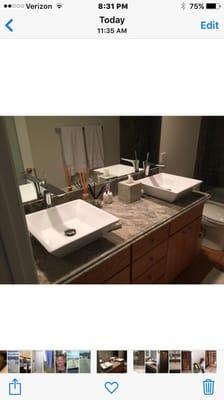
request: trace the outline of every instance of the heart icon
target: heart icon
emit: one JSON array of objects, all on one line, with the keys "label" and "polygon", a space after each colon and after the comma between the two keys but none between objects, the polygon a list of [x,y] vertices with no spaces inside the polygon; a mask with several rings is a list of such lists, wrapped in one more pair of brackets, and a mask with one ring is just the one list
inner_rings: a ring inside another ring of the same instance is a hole
[{"label": "heart icon", "polygon": [[104,386],[105,386],[106,390],[111,394],[115,393],[116,389],[117,390],[119,386],[118,382],[106,382]]}]

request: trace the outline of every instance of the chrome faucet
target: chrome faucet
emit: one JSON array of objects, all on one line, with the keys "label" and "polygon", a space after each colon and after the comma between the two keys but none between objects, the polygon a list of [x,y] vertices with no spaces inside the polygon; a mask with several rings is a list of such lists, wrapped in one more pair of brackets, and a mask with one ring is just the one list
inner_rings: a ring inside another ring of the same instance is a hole
[{"label": "chrome faucet", "polygon": [[51,208],[53,205],[53,201],[52,203],[53,198],[52,194],[47,190],[44,190],[43,196],[44,200],[45,207],[47,208]]},{"label": "chrome faucet", "polygon": [[35,186],[38,197],[42,197],[42,195],[41,186],[44,190],[44,185],[46,185],[46,180],[42,180],[38,178],[36,174],[34,175],[36,176],[34,176],[30,174],[25,174],[25,179],[26,177],[27,181],[33,182]]},{"label": "chrome faucet", "polygon": [[134,168],[134,172],[139,172],[139,160],[137,159],[133,159],[135,160],[131,159],[121,158],[121,160],[128,162],[132,164]]},{"label": "chrome faucet", "polygon": [[143,167],[145,175],[146,176],[150,175],[149,174],[150,169],[153,168],[165,168],[165,165],[163,164],[156,164],[144,161],[143,162]]},{"label": "chrome faucet", "polygon": [[161,168],[165,168],[166,167],[165,164],[152,164],[156,167]]},{"label": "chrome faucet", "polygon": [[150,162],[149,157],[149,153],[148,151],[146,158],[145,162],[144,160],[143,163],[143,167],[145,175],[148,176],[149,174],[150,167],[151,168],[155,167],[158,168],[165,168],[165,165],[163,164],[155,164]]}]

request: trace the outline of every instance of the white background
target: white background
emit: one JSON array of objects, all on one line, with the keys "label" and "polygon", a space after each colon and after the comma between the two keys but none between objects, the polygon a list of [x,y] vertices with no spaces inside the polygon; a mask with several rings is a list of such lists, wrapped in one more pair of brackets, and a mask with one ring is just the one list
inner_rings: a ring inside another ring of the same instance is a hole
[{"label": "white background", "polygon": [[1,295],[4,300],[4,304],[1,308],[1,321],[5,321],[1,326],[0,343],[2,348],[10,350],[16,348],[20,350],[58,349],[62,348],[73,349],[112,350],[120,349],[127,350],[164,349],[191,350],[206,349],[211,350],[224,349],[222,308],[223,286],[159,286],[155,285],[133,286],[96,286],[70,285],[68,286],[27,286],[1,287]]},{"label": "white background", "polygon": [[[208,115],[224,114],[223,85],[223,40],[101,40],[1,40],[0,91],[0,115],[15,115]],[[220,286],[173,286],[100,286],[59,286],[55,287],[39,286],[5,286],[0,288],[1,298],[1,314],[0,347],[25,349],[64,348],[89,348],[93,349],[126,348],[132,349],[137,348],[172,348],[181,349],[224,348],[223,319],[224,289]]]},{"label": "white background", "polygon": [[223,114],[224,107],[223,96],[223,73],[224,69],[223,40],[208,39],[178,40],[73,40],[2,40],[0,41],[1,51],[0,82],[1,100],[0,113],[15,115],[33,114],[38,115],[97,115],[120,115],[124,114],[149,115],[200,115]]}]

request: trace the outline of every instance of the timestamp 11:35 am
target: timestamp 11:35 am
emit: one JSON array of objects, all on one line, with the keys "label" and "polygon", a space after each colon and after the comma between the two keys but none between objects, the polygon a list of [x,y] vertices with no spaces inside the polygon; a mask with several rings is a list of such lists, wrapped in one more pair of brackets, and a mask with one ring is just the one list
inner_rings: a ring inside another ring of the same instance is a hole
[{"label": "timestamp 11:35 am", "polygon": [[127,28],[97,28],[98,35],[99,34],[127,34],[128,32]]}]

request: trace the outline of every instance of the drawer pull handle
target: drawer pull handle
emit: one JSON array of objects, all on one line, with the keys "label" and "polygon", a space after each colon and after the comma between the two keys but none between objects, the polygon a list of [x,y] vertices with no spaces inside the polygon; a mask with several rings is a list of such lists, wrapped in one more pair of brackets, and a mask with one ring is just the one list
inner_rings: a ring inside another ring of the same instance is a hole
[{"label": "drawer pull handle", "polygon": [[183,234],[187,234],[187,233],[192,231],[192,226],[189,226],[187,227],[183,230],[182,231]]}]

